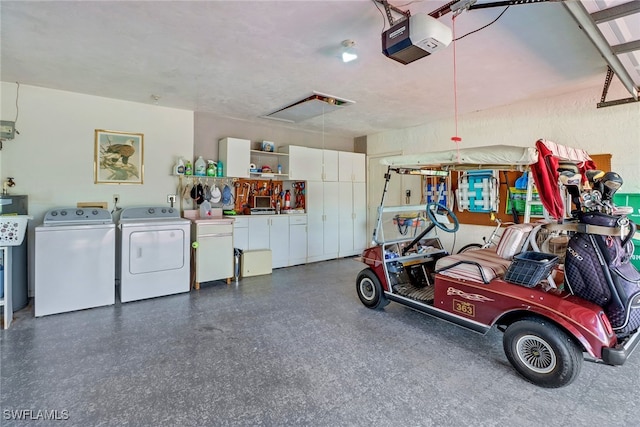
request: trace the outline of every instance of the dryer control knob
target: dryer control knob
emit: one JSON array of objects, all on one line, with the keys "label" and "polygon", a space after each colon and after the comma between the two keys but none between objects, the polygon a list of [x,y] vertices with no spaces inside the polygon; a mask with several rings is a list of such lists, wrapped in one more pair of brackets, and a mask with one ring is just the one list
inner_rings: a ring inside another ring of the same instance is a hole
[{"label": "dryer control knob", "polygon": [[77,211],[75,212],[77,216],[81,216],[84,215],[84,211],[80,209],[79,210],[75,210]]},{"label": "dryer control knob", "polygon": [[149,208],[148,211],[149,214],[153,214],[155,213],[155,209],[151,208]]},{"label": "dryer control knob", "polygon": [[94,215],[98,215],[98,211],[97,210],[93,210],[92,213]]},{"label": "dryer control knob", "polygon": [[68,215],[67,214],[67,212],[68,211],[65,210],[61,211],[61,215],[64,216]]}]

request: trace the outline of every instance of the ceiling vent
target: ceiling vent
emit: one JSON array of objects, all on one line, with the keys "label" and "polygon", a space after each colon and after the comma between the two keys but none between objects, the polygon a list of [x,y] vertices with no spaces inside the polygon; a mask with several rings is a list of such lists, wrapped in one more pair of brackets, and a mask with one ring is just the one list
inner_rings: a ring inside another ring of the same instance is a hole
[{"label": "ceiling vent", "polygon": [[354,101],[344,99],[314,91],[311,95],[275,111],[262,117],[268,119],[284,121],[294,123],[299,122],[334,111],[338,110],[354,103]]}]

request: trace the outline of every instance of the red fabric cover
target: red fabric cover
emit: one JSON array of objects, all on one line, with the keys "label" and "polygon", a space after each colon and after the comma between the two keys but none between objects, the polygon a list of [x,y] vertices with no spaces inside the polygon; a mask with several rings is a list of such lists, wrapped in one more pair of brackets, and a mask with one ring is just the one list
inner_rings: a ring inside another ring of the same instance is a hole
[{"label": "red fabric cover", "polygon": [[560,160],[568,160],[575,161],[584,179],[585,179],[584,171],[596,168],[595,164],[585,152],[581,150],[575,150],[560,146],[554,143],[548,145],[558,147],[567,153],[561,157],[557,157],[560,153],[556,153],[547,146],[547,141],[541,139],[536,142],[536,147],[538,151],[538,162],[530,166],[531,170],[540,199],[543,205],[552,217],[559,219],[564,218],[564,202],[558,186],[558,175],[557,168]]}]

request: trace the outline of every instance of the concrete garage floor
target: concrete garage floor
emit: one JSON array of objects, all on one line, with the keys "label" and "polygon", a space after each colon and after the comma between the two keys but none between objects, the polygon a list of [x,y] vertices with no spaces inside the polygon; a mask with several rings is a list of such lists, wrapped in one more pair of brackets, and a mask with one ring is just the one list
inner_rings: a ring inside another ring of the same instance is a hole
[{"label": "concrete garage floor", "polygon": [[191,293],[34,319],[28,309],[20,311],[11,329],[1,332],[1,425],[25,425],[30,423],[7,420],[8,410],[24,409],[68,411],[69,421],[31,423],[42,425],[107,426],[310,425],[314,426],[375,425],[406,426],[535,426],[640,425],[640,400],[637,396],[640,379],[640,353],[618,369],[586,362],[578,379],[568,387],[552,390],[540,388],[521,379],[505,359],[498,330],[484,337],[392,303],[380,312],[362,307],[355,292],[355,277],[362,265],[351,258],[276,270],[272,275],[242,279],[237,286],[214,281]]}]

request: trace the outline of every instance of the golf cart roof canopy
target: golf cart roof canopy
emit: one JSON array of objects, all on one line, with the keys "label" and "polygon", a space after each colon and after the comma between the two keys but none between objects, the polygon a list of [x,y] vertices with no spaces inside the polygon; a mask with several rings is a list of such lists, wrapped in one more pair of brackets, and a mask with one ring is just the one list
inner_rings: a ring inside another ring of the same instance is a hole
[{"label": "golf cart roof canopy", "polygon": [[[536,148],[505,145],[493,145],[455,150],[451,150],[387,157],[380,160],[381,164],[394,167],[418,170],[426,168],[438,168],[444,170],[494,169],[499,170],[524,170],[527,166],[538,162],[538,152]],[[432,173],[424,173],[416,172],[415,174],[435,175]]]}]

